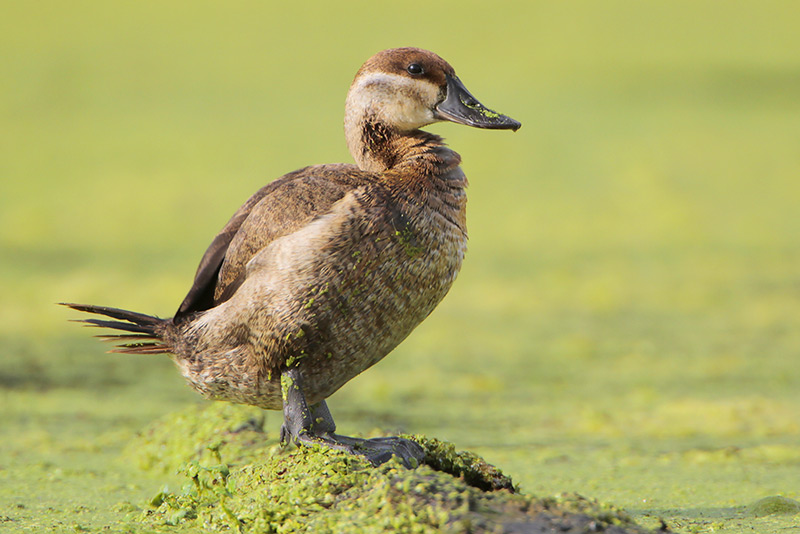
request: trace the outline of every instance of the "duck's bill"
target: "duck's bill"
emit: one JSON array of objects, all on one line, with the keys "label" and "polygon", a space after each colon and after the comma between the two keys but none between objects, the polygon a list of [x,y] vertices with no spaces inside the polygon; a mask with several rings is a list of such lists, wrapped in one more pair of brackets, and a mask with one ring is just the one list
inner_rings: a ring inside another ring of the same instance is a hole
[{"label": "duck's bill", "polygon": [[521,127],[521,123],[509,117],[496,112],[483,106],[466,88],[456,76],[447,75],[447,92],[446,99],[436,107],[437,118],[479,128],[496,129],[510,129],[515,131]]}]

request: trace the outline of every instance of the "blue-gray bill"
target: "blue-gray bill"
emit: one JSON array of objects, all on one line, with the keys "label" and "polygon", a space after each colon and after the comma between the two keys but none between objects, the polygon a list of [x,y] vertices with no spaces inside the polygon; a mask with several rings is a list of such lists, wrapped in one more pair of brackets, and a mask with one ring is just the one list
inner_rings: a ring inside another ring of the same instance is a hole
[{"label": "blue-gray bill", "polygon": [[436,106],[438,118],[474,127],[490,129],[509,129],[516,131],[521,127],[521,123],[505,115],[496,112],[482,105],[466,88],[457,76],[446,74],[447,84],[447,94],[445,100]]}]

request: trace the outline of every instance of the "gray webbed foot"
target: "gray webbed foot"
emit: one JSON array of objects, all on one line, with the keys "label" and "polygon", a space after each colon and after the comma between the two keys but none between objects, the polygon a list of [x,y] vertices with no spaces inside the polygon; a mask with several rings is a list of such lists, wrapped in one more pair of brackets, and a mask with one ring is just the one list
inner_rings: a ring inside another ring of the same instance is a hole
[{"label": "gray webbed foot", "polygon": [[376,467],[388,461],[395,455],[407,468],[413,468],[421,464],[425,456],[425,451],[419,444],[408,439],[397,437],[388,437],[365,439],[336,435],[332,435],[339,445],[345,445],[347,452],[363,456]]},{"label": "gray webbed foot", "polygon": [[395,456],[408,468],[416,467],[423,460],[425,453],[421,446],[410,440],[398,437],[389,437],[364,439],[338,435],[334,433],[336,426],[328,408],[324,401],[310,407],[307,404],[302,390],[301,375],[295,367],[282,372],[281,379],[282,383],[284,411],[284,423],[281,429],[281,443],[291,441],[309,446],[320,445],[362,456],[375,466],[381,465]]}]

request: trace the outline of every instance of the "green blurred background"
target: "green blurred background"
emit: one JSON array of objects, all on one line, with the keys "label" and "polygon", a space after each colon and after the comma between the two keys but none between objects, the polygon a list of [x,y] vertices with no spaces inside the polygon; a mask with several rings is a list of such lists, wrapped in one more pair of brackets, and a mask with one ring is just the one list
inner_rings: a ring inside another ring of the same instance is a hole
[{"label": "green blurred background", "polygon": [[[450,124],[432,126],[463,158],[469,186],[470,250],[459,280],[438,310],[396,352],[338,392],[329,402],[343,433],[402,430],[451,440],[499,465],[529,493],[544,495],[573,491],[620,505],[651,526],[659,515],[680,531],[776,532],[800,527],[800,515],[757,516],[745,506],[770,494],[800,499],[800,47],[800,5],[796,2],[664,1],[422,2],[2,2],[0,21],[0,460],[0,531],[97,530],[114,523],[128,501],[139,505],[165,482],[120,466],[119,452],[132,435],[160,415],[198,401],[166,358],[106,356],[102,345],[66,320],[76,316],[52,303],[70,301],[111,305],[165,316],[173,313],[190,285],[196,264],[213,235],[251,192],[284,173],[314,163],[350,161],[342,135],[343,101],[359,64],[380,49],[408,45],[432,49],[450,62],[476,98],[524,123],[516,134],[475,130]],[[270,413],[268,428],[277,433],[281,414]]]}]

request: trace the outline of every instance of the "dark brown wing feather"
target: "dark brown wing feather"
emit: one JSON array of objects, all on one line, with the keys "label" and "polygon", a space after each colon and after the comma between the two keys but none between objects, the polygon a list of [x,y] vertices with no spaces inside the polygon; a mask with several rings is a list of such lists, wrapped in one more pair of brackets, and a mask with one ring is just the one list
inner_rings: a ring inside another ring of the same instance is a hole
[{"label": "dark brown wing feather", "polygon": [[223,228],[215,237],[201,259],[191,288],[181,304],[175,316],[177,318],[183,315],[213,307],[214,290],[218,273],[232,239],[252,209],[261,199],[279,186],[282,179],[279,179],[263,187],[254,194],[240,207]]},{"label": "dark brown wing feather", "polygon": [[246,264],[256,254],[273,240],[300,229],[316,217],[327,212],[333,204],[350,190],[362,184],[372,176],[353,165],[338,164],[307,167],[283,176],[260,189],[243,204],[214,239],[201,260],[192,286],[179,308],[175,318],[214,307],[228,299],[243,282]]}]

